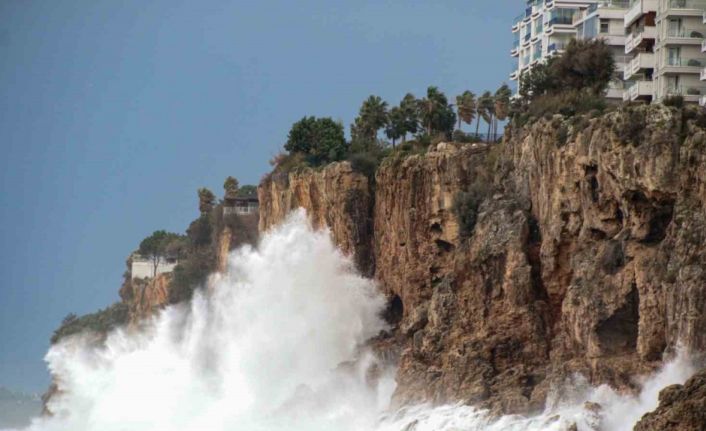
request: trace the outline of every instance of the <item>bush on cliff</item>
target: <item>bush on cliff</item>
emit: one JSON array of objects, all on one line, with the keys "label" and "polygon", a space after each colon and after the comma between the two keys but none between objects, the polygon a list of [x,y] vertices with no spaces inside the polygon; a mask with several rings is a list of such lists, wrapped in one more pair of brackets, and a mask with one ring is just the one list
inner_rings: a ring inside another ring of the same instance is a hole
[{"label": "bush on cliff", "polygon": [[580,41],[572,40],[562,55],[550,58],[547,62],[536,66],[521,76],[520,98],[515,100],[511,108],[511,115],[516,125],[523,125],[531,118],[540,118],[557,114],[568,116],[586,113],[593,111],[603,112],[607,107],[603,94],[614,75],[615,67],[614,60],[610,50],[603,41]]},{"label": "bush on cliff", "polygon": [[458,193],[455,197],[453,204],[452,210],[456,216],[460,226],[460,233],[461,237],[466,238],[470,237],[473,233],[477,221],[479,208],[484,199],[487,197],[487,189],[480,184],[473,182],[467,191]]},{"label": "bush on cliff", "polygon": [[51,338],[51,343],[54,344],[61,340],[62,338],[87,331],[91,331],[100,334],[104,334],[117,327],[126,324],[128,320],[128,306],[122,302],[118,302],[100,311],[79,317],[72,313],[68,315],[64,318],[60,327],[55,330]]}]

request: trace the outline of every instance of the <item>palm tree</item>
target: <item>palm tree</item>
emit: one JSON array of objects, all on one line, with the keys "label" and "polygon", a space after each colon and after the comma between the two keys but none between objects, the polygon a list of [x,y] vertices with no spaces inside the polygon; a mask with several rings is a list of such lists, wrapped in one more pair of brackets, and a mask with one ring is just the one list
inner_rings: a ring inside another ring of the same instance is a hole
[{"label": "palm tree", "polygon": [[481,117],[488,125],[488,136],[490,133],[491,122],[494,114],[494,99],[492,95],[489,91],[485,91],[479,98],[477,104],[477,112],[479,117],[476,130],[476,134],[478,134],[478,126]]},{"label": "palm tree", "polygon": [[419,119],[418,110],[419,102],[413,94],[407,93],[401,101],[399,106],[403,119],[404,119],[402,140],[406,142],[406,137],[407,133],[417,133],[419,126]]},{"label": "palm tree", "polygon": [[376,139],[378,130],[384,127],[387,123],[387,119],[388,115],[387,110],[387,102],[383,101],[379,96],[370,95],[368,99],[364,101],[359,113],[361,127],[363,128],[362,132],[372,141]]},{"label": "palm tree", "polygon": [[450,135],[456,122],[456,116],[444,93],[439,91],[437,87],[431,86],[427,88],[427,97],[421,100],[419,104],[420,117],[427,130],[427,132],[430,136],[434,131],[443,133]]},{"label": "palm tree", "polygon": [[476,109],[476,105],[475,94],[472,92],[467,90],[460,95],[456,97],[458,117],[458,128],[460,131],[462,122],[464,122],[470,125],[475,117]]},{"label": "palm tree", "polygon": [[[507,84],[503,83],[496,91],[494,98],[494,108],[496,120],[503,121],[507,118],[509,114],[510,104],[510,99],[512,92]],[[497,137],[497,121],[496,121],[494,133],[494,136]]]},{"label": "palm tree", "polygon": [[392,140],[392,144],[393,148],[395,147],[396,139],[398,139],[406,134],[405,122],[405,118],[403,110],[399,107],[394,107],[389,111],[388,120],[389,120],[385,128],[385,133],[388,138]]}]

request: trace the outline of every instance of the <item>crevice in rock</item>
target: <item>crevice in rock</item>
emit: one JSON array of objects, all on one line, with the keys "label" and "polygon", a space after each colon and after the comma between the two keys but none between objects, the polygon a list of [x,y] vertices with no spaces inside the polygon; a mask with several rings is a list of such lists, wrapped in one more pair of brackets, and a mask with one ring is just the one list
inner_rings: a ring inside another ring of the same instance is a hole
[{"label": "crevice in rock", "polygon": [[593,165],[588,165],[584,167],[586,179],[588,183],[590,192],[591,194],[591,198],[594,203],[598,201],[599,196],[598,192],[599,186],[598,181],[596,177],[597,173],[597,166]]},{"label": "crevice in rock", "polygon": [[448,253],[454,250],[454,245],[446,241],[439,239],[434,240],[434,241],[440,251],[445,252],[443,253]]},{"label": "crevice in rock", "polygon": [[671,223],[673,215],[674,206],[673,202],[669,202],[657,207],[653,212],[652,216],[649,221],[649,230],[647,235],[642,242],[650,244],[661,242],[665,238],[668,225]]},{"label": "crevice in rock", "polygon": [[395,295],[389,299],[385,310],[383,314],[384,320],[389,324],[393,326],[397,326],[400,322],[404,314],[404,308],[402,300],[399,295]]}]

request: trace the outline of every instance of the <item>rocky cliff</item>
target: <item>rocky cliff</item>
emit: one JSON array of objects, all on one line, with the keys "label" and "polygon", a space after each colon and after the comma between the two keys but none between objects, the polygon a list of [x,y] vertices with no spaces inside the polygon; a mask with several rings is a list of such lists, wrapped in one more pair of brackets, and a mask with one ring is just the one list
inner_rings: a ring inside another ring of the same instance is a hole
[{"label": "rocky cliff", "polygon": [[367,176],[353,171],[349,163],[333,163],[316,172],[310,170],[285,174],[274,173],[266,177],[261,183],[258,189],[258,196],[260,203],[260,213],[259,230],[263,232],[284,219],[288,213],[297,208],[306,208],[313,225],[318,228],[329,228],[336,244],[345,252],[353,255],[358,268],[364,275],[371,275],[373,270],[372,235],[372,195]]},{"label": "rocky cliff", "polygon": [[659,406],[656,410],[645,415],[635,427],[635,431],[703,431],[706,427],[706,371],[702,371],[691,378],[683,385],[673,385],[661,390],[659,397]]},{"label": "rocky cliff", "polygon": [[281,221],[288,211],[302,205],[316,226],[328,226],[336,243],[374,276],[390,299],[394,327],[386,344],[399,354],[397,402],[421,400],[464,401],[502,412],[525,413],[541,409],[551,385],[578,371],[594,384],[606,383],[623,390],[635,389],[635,376],[653,370],[680,343],[693,350],[706,349],[706,253],[702,247],[706,234],[706,135],[693,111],[655,106],[630,107],[596,118],[580,117],[543,119],[524,127],[510,128],[499,146],[438,144],[422,155],[388,157],[379,168],[372,184],[345,163],[267,179],[260,185],[261,230]]}]

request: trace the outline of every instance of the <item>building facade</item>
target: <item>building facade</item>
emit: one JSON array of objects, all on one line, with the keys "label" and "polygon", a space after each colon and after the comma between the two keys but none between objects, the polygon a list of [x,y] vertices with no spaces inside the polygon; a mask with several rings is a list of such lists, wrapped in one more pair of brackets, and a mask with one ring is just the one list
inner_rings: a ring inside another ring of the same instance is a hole
[{"label": "building facade", "polygon": [[130,258],[131,262],[131,266],[130,270],[131,274],[131,279],[149,279],[156,275],[172,272],[178,263],[177,259],[169,257],[160,257],[155,269],[155,262],[148,258],[142,256],[136,253],[134,253]]},{"label": "building facade", "polygon": [[590,1],[530,0],[524,14],[516,19],[512,28],[515,40],[511,54],[518,62],[511,74],[511,79],[519,81],[522,75],[534,65],[552,55],[561,53],[564,46],[571,38],[604,40],[613,52],[616,65],[616,76],[610,84],[606,94],[609,99],[660,101],[669,96],[680,95],[688,102],[706,103],[706,0],[598,0]]}]

